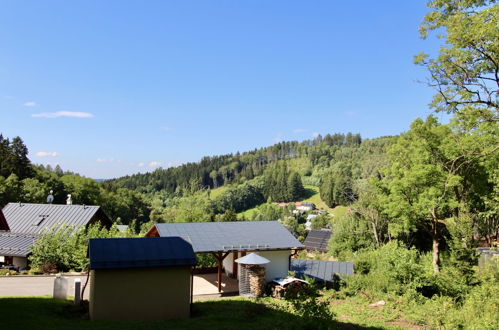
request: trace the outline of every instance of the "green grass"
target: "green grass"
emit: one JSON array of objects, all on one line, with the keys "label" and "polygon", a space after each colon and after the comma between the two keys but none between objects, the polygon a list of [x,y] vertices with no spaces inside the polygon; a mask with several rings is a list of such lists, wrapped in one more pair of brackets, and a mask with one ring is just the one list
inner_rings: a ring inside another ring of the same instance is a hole
[{"label": "green grass", "polygon": [[[307,202],[311,202],[315,204],[318,209],[321,209],[326,211],[332,215],[338,217],[344,215],[349,208],[346,206],[338,206],[334,208],[329,207],[321,200],[318,186],[305,185],[304,187],[306,191],[305,193],[305,197],[299,201]],[[258,205],[252,208],[238,213],[239,217],[243,215],[248,218],[250,218],[252,214],[258,207]],[[222,189],[225,187],[221,187],[214,190],[212,190],[212,197],[214,191],[219,191],[217,190]]]},{"label": "green grass", "polygon": [[230,187],[227,185],[215,189],[211,189],[210,192],[210,197],[213,199],[217,198],[220,195],[228,189]]},{"label": "green grass", "polygon": [[[193,303],[193,314],[191,318],[157,322],[129,321],[90,321],[82,312],[81,308],[76,308],[71,302],[39,297],[32,297],[28,298],[0,298],[0,311],[2,311],[2,328],[9,329],[300,329],[313,328],[305,319],[291,312],[286,302],[270,298],[264,298],[256,300],[241,298],[231,298],[197,302]],[[348,315],[344,316],[337,313],[341,321],[331,320],[327,327],[333,329],[375,329],[390,328],[395,329],[401,327],[386,325],[384,320],[356,321],[350,321]],[[335,311],[337,306],[333,302],[330,307]],[[350,309],[359,309],[354,304]]]}]

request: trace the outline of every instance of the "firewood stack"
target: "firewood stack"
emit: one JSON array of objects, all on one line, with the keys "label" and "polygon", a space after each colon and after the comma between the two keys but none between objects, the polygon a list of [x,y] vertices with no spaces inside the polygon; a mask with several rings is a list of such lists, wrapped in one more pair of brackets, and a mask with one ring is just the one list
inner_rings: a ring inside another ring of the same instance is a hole
[{"label": "firewood stack", "polygon": [[261,266],[257,265],[248,265],[248,273],[249,279],[250,293],[256,297],[260,297],[264,294],[265,286],[265,268]]}]

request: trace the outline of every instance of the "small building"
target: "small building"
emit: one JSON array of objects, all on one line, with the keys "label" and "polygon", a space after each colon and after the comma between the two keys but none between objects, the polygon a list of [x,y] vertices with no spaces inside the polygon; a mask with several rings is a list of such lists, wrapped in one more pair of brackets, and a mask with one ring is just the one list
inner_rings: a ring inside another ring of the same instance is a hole
[{"label": "small building", "polygon": [[99,206],[81,205],[43,204],[21,203],[9,203],[0,211],[0,225],[3,229],[0,233],[0,256],[5,264],[12,265],[20,269],[28,267],[28,262],[27,258],[30,253],[30,250],[35,241],[45,230],[54,228],[55,226],[62,225],[72,226],[76,228],[98,223],[107,228],[111,228],[112,222]]},{"label": "small building", "polygon": [[89,305],[90,319],[95,320],[160,320],[189,317],[192,300],[192,269],[196,264],[196,258],[191,244],[179,237],[162,237],[158,238],[123,238],[93,239],[89,240],[88,254],[90,261],[90,285]]},{"label": "small building", "polygon": [[218,290],[221,291],[223,268],[228,276],[239,278],[238,265],[235,260],[252,252],[257,252],[261,256],[271,261],[266,267],[265,279],[268,283],[275,278],[286,277],[290,268],[290,256],[305,247],[278,221],[236,221],[234,222],[205,222],[183,223],[160,223],[155,225],[146,236],[151,237],[182,237],[191,243],[195,253],[210,253],[214,255],[218,263]]},{"label": "small building", "polygon": [[303,211],[311,211],[315,209],[315,204],[311,202],[299,202],[295,204],[296,208],[296,210]]}]

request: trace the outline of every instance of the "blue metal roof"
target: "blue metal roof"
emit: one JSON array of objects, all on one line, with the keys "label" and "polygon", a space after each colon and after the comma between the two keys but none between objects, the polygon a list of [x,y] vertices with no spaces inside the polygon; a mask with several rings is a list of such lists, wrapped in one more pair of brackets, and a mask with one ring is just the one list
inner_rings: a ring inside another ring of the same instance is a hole
[{"label": "blue metal roof", "polygon": [[285,249],[299,249],[304,247],[279,221],[236,221],[234,222],[205,222],[183,223],[160,223],[155,225],[160,237],[183,237],[191,243],[195,252],[242,251],[274,250]]},{"label": "blue metal roof", "polygon": [[304,278],[306,276],[322,282],[333,282],[335,279],[335,275],[354,275],[354,264],[349,262],[328,261],[316,260],[309,260],[291,259],[290,269],[295,272],[295,276],[300,278]]},{"label": "blue metal roof", "polygon": [[192,266],[196,265],[196,257],[190,243],[179,237],[151,237],[146,238],[115,238],[93,239],[89,240],[88,254],[90,259],[90,269],[110,269],[133,268],[168,267],[169,266]]}]

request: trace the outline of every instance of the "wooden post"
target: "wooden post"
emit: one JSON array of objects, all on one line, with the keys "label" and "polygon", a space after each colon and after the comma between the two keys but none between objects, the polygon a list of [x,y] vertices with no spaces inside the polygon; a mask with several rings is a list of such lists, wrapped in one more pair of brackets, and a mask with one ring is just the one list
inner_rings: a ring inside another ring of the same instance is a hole
[{"label": "wooden post", "polygon": [[236,280],[238,277],[238,263],[235,261],[238,257],[238,251],[234,251],[236,252],[233,252],[233,276]]},{"label": "wooden post", "polygon": [[222,286],[222,267],[223,261],[227,256],[230,252],[228,252],[224,254],[221,252],[216,252],[218,253],[213,252],[213,254],[217,261],[218,265],[218,272],[217,276],[218,282],[218,291],[221,292]]}]

